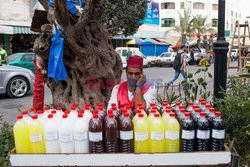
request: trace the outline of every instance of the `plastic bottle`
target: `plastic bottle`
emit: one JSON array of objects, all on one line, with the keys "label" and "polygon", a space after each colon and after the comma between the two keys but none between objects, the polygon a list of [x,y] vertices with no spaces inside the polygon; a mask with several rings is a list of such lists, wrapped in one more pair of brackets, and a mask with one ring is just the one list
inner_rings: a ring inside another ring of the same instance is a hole
[{"label": "plastic bottle", "polygon": [[132,120],[133,124],[135,124],[139,117],[139,114],[142,112],[140,111],[142,110],[138,109],[137,108],[136,113]]},{"label": "plastic bottle", "polygon": [[214,151],[222,151],[224,150],[224,146],[225,130],[223,124],[222,118],[221,117],[221,113],[219,112],[215,112],[215,117],[212,124],[212,135],[211,150]]},{"label": "plastic bottle", "polygon": [[161,118],[160,119],[160,114],[154,114],[154,118],[152,118],[152,121],[149,121],[150,137],[150,152],[153,153],[160,153],[164,152],[164,124]]},{"label": "plastic bottle", "polygon": [[197,143],[196,141],[196,146],[198,151],[209,151],[210,132],[210,129],[208,120],[206,118],[206,114],[205,112],[201,112],[200,115],[200,119],[199,119],[197,124],[196,139]]},{"label": "plastic bottle", "polygon": [[89,143],[88,134],[89,124],[83,117],[83,113],[78,112],[78,117],[74,126],[74,139],[75,153],[89,153]]},{"label": "plastic bottle", "polygon": [[197,126],[197,123],[200,117],[200,113],[201,111],[198,107],[197,109],[196,107],[195,112],[193,116],[193,119],[195,127]]},{"label": "plastic bottle", "polygon": [[60,148],[58,136],[58,125],[57,125],[55,120],[53,120],[53,116],[52,114],[48,114],[48,118],[45,124],[44,125],[45,144],[46,146],[46,153],[60,153]]},{"label": "plastic bottle", "polygon": [[126,105],[127,112],[129,113],[130,117],[131,121],[132,120],[135,114],[132,110],[132,107],[130,105]]},{"label": "plastic bottle", "polygon": [[89,122],[92,117],[92,112],[91,111],[90,104],[88,103],[86,104],[85,105],[84,118],[86,118],[86,121]]},{"label": "plastic bottle", "polygon": [[189,152],[194,151],[194,146],[195,132],[194,123],[192,119],[190,117],[190,113],[186,112],[185,114],[185,118],[182,123],[182,132],[181,139],[182,137],[181,144],[181,150],[184,152]]},{"label": "plastic bottle", "polygon": [[[60,125],[62,121],[62,115],[58,114],[57,111],[58,110],[51,110],[51,114],[53,115],[53,119],[54,119],[57,125]],[[66,113],[67,113],[67,112],[66,111]]]},{"label": "plastic bottle", "polygon": [[31,123],[29,125],[29,134],[31,145],[32,153],[44,153],[46,152],[45,147],[44,130],[43,124],[38,120],[38,116],[33,114]]},{"label": "plastic bottle", "polygon": [[42,124],[45,125],[45,121],[48,119],[45,118],[42,110],[37,110],[38,120],[41,121]]},{"label": "plastic bottle", "polygon": [[103,120],[104,120],[107,114],[106,115],[106,110],[104,109],[104,105],[101,103],[99,103],[98,106],[98,112],[99,110],[98,114],[99,112],[99,117]]},{"label": "plastic bottle", "polygon": [[180,102],[175,102],[175,106],[173,108],[173,112],[175,112],[176,116],[179,112],[179,110]]},{"label": "plastic bottle", "polygon": [[152,106],[152,109],[157,111],[156,112],[156,113],[161,114],[158,109],[157,106]]},{"label": "plastic bottle", "polygon": [[148,153],[149,151],[149,134],[148,136],[149,129],[148,122],[144,114],[140,113],[139,115],[138,113],[138,120],[135,122],[134,127],[134,149],[135,153]]},{"label": "plastic bottle", "polygon": [[18,115],[17,118],[17,120],[14,125],[13,129],[14,135],[14,139],[15,143],[16,153],[20,154],[21,153],[31,153],[31,145],[29,137],[29,124],[27,122],[23,120],[23,116],[22,115]]},{"label": "plastic bottle", "polygon": [[206,112],[206,102],[205,101],[201,101],[201,103],[200,108],[201,112]]},{"label": "plastic bottle", "polygon": [[181,108],[179,114],[177,115],[177,119],[180,123],[184,120],[185,116],[185,114],[186,110],[183,108]]},{"label": "plastic bottle", "polygon": [[74,149],[73,132],[74,128],[71,123],[69,119],[68,120],[68,116],[67,114],[63,114],[62,118],[63,118],[60,126],[59,127],[59,136],[60,148],[60,152],[63,153],[74,153]]},{"label": "plastic bottle", "polygon": [[114,114],[110,113],[112,114],[108,114],[108,118],[105,123],[105,152],[110,153],[118,153],[119,151],[119,126],[117,120],[116,118],[115,120]]},{"label": "plastic bottle", "polygon": [[103,127],[102,123],[98,117],[98,115],[97,114],[93,114],[93,118],[90,120],[89,125],[89,149],[90,153],[103,153],[104,151],[103,134]]},{"label": "plastic bottle", "polygon": [[123,113],[123,119],[119,121],[121,122],[119,123],[120,131],[120,150],[121,152],[132,153],[134,152],[134,147],[133,130],[133,124],[129,116],[129,113]]},{"label": "plastic bottle", "polygon": [[167,122],[170,117],[171,110],[170,109],[166,109],[166,110],[162,115],[162,120],[165,122]]},{"label": "plastic bottle", "polygon": [[[154,114],[156,114],[157,112],[157,110],[153,109],[150,111],[150,113],[148,117],[149,123],[152,119],[153,117],[154,119]],[[158,113],[158,114],[159,114],[160,113]]]},{"label": "plastic bottle", "polygon": [[186,110],[187,110],[188,113],[189,111],[192,115],[194,112],[193,106],[195,104],[192,102],[188,102],[188,106]]},{"label": "plastic bottle", "polygon": [[36,108],[35,107],[31,107],[30,110],[30,115],[32,116],[38,114],[36,112]]},{"label": "plastic bottle", "polygon": [[78,104],[73,104],[73,106],[71,106],[71,110],[69,116],[68,114],[69,119],[71,119],[74,124],[75,121],[78,117],[78,113],[76,107],[74,107]]},{"label": "plastic bottle", "polygon": [[32,119],[28,114],[28,111],[27,110],[23,110],[22,114],[23,118],[23,119],[26,123],[31,124],[29,123],[33,120]]},{"label": "plastic bottle", "polygon": [[207,118],[210,124],[211,127],[212,125],[213,120],[215,117],[215,110],[212,106],[210,109],[209,107],[209,113],[207,114]]},{"label": "plastic bottle", "polygon": [[165,125],[165,152],[180,152],[180,136],[179,138],[180,131],[180,127],[179,123],[175,117],[175,113],[170,112],[170,118],[164,123]]},{"label": "plastic bottle", "polygon": [[59,105],[56,109],[58,114],[59,114],[62,119],[62,117],[63,113],[64,115],[63,108],[60,106]]},{"label": "plastic bottle", "polygon": [[44,106],[44,110],[43,115],[44,118],[48,118],[48,116],[51,112],[50,107],[48,106]]}]

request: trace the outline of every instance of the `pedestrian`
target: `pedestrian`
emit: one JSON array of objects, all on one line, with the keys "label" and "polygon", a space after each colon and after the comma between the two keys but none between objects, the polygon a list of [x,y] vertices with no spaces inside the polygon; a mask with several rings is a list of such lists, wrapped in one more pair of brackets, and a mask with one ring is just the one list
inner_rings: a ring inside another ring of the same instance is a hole
[{"label": "pedestrian", "polygon": [[174,60],[173,67],[175,71],[175,73],[173,77],[167,84],[167,88],[172,84],[173,84],[175,80],[177,80],[180,74],[182,74],[183,77],[186,82],[187,78],[187,73],[186,64],[187,66],[186,58],[187,56],[185,52],[185,45],[182,45],[178,52],[177,51],[177,55],[176,55]]},{"label": "pedestrian", "polygon": [[126,59],[127,61],[132,54],[132,52],[128,46],[128,50],[126,54]]},{"label": "pedestrian", "polygon": [[5,49],[4,49],[2,44],[0,44],[0,62],[1,66],[3,64],[8,64],[8,62],[7,53]]}]

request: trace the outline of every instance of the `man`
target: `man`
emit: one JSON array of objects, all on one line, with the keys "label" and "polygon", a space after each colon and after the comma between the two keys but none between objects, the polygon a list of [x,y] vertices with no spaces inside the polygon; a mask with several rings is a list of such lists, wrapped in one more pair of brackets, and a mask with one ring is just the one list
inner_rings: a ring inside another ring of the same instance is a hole
[{"label": "man", "polygon": [[172,84],[173,84],[174,81],[178,79],[179,75],[182,74],[182,75],[185,81],[186,79],[187,81],[187,75],[186,64],[187,66],[186,58],[187,56],[184,49],[186,48],[184,47],[186,46],[182,45],[175,58],[173,68],[174,66],[175,72],[174,76],[167,84],[167,88]]},{"label": "man", "polygon": [[7,55],[7,54],[6,50],[3,49],[3,45],[1,43],[0,46],[0,62],[1,66],[3,64],[8,64]]},{"label": "man", "polygon": [[122,108],[128,105],[134,110],[137,108],[137,104],[140,103],[143,105],[146,110],[148,110],[151,102],[157,102],[156,99],[156,91],[146,83],[146,76],[143,72],[143,58],[139,56],[135,55],[131,55],[133,56],[130,56],[127,62],[126,73],[127,79],[128,81],[122,83],[115,86],[114,87],[112,91],[111,97],[108,105],[108,109],[112,108],[111,107],[111,104],[114,103],[119,107],[117,108]]}]

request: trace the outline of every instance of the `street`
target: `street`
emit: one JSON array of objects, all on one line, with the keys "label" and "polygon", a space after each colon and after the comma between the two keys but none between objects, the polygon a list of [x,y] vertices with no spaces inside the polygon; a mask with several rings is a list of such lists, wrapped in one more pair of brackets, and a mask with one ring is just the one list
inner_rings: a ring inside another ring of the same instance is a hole
[{"label": "street", "polygon": [[[5,95],[0,95],[0,115],[3,115],[3,122],[7,122],[11,124],[13,124],[19,111],[26,109],[29,109],[32,105],[32,92],[29,92],[26,96],[22,98],[18,98],[14,99],[10,98]],[[148,80],[151,81],[157,80],[160,81],[162,80],[164,84],[165,83],[173,77],[174,73],[174,69],[171,67],[152,67],[150,68],[144,68],[144,71]],[[43,104],[52,104],[52,98],[50,90],[46,86],[45,89],[45,103]],[[186,70],[190,73],[194,73],[200,67],[194,66],[188,66]],[[208,85],[208,89],[213,93],[213,79],[208,79],[207,81]],[[228,76],[233,75],[237,73],[237,71],[232,69],[228,71]],[[209,68],[209,72],[213,75],[214,73],[214,65],[212,64]],[[173,84],[177,84],[183,80],[183,76],[179,76],[178,80]],[[123,70],[122,79],[126,79],[125,72],[125,70]],[[201,77],[198,75],[195,78]]]}]

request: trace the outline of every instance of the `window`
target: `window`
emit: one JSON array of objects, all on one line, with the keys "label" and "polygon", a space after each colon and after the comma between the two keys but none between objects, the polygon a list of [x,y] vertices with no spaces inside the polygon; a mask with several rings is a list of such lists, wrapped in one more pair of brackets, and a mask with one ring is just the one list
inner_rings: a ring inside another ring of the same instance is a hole
[{"label": "window", "polygon": [[234,13],[235,12],[231,11],[231,15],[233,18]]},{"label": "window", "polygon": [[226,26],[227,31],[229,28],[229,23],[227,21]]},{"label": "window", "polygon": [[231,32],[233,32],[233,24],[231,24]]},{"label": "window", "polygon": [[160,26],[165,27],[171,27],[175,26],[175,19],[171,18],[164,18],[160,21],[162,21],[162,25]]},{"label": "window", "polygon": [[182,3],[181,1],[180,5],[180,9],[184,9],[184,5],[185,6],[183,1]]},{"label": "window", "polygon": [[34,57],[34,54],[27,54],[23,56],[21,60],[22,61],[33,61]]},{"label": "window", "polygon": [[218,19],[212,19],[212,27],[217,27],[218,25]]},{"label": "window", "polygon": [[212,10],[218,11],[218,4],[212,4]]},{"label": "window", "polygon": [[171,2],[167,2],[169,3],[161,3],[161,9],[175,9],[175,3]]},{"label": "window", "polygon": [[236,11],[235,15],[236,19],[238,17],[238,13]]},{"label": "window", "polygon": [[204,9],[204,3],[199,2],[195,2],[194,4],[193,2],[193,9]]}]

